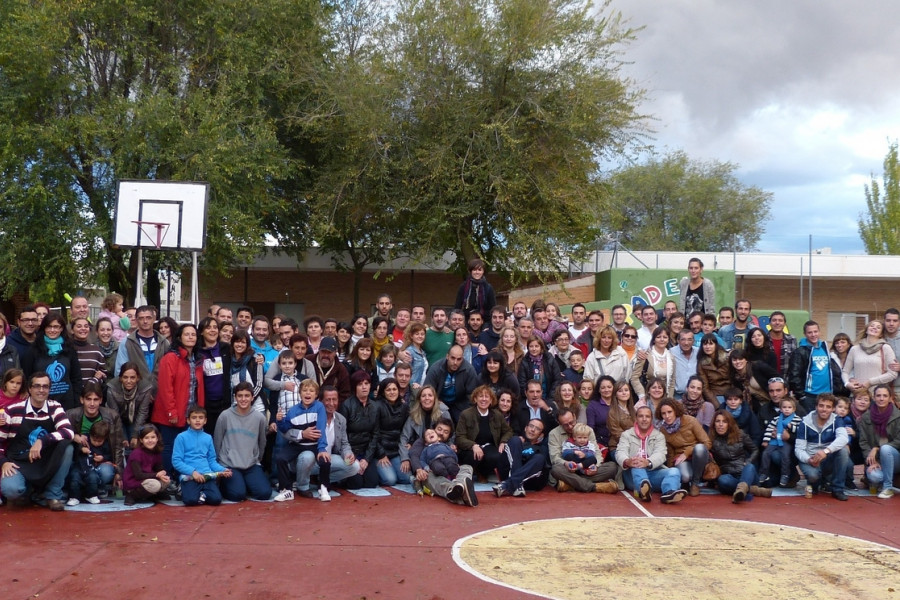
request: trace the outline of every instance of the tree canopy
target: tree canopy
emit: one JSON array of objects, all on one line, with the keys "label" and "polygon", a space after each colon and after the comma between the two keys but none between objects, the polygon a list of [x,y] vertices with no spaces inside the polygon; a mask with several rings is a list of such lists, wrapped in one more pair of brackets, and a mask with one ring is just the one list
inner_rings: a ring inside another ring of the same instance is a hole
[{"label": "tree canopy", "polygon": [[[359,272],[365,265],[401,255],[427,259],[455,252],[460,264],[476,256],[513,275],[560,272],[568,256],[592,247],[600,217],[610,211],[599,165],[629,146],[645,130],[635,107],[641,93],[621,72],[623,47],[636,35],[606,3],[596,6],[587,0],[248,0],[81,0],[9,0],[0,6],[0,215],[5,225],[0,241],[0,293],[36,286],[55,299],[83,284],[99,283],[133,298],[135,254],[111,245],[117,181],[125,178],[210,182],[211,196],[203,268],[221,272],[236,263],[250,261],[274,237],[286,251],[298,254],[312,245],[349,253],[350,261],[336,265]],[[150,260],[151,269],[185,258],[161,252]]]},{"label": "tree canopy", "polygon": [[0,242],[0,257],[6,266],[0,284],[5,292],[42,281],[58,298],[78,284],[96,280],[131,297],[137,260],[126,251],[111,246],[117,180],[129,178],[210,182],[211,196],[205,265],[216,270],[251,257],[263,248],[267,235],[278,235],[280,222],[305,222],[283,191],[296,187],[287,182],[302,178],[297,162],[278,137],[277,112],[291,95],[299,93],[286,82],[292,63],[311,61],[310,40],[319,41],[319,3],[299,0],[217,0],[85,1],[49,0],[38,4],[25,0],[8,0],[0,10],[0,173],[4,223],[16,226]]},{"label": "tree canopy", "polygon": [[873,173],[870,182],[864,189],[867,207],[867,215],[861,214],[858,222],[861,237],[869,254],[900,254],[900,159],[898,159],[898,145],[896,141],[891,144],[884,160],[881,185]]},{"label": "tree canopy", "polygon": [[621,232],[620,240],[633,249],[683,251],[746,251],[754,249],[763,231],[768,218],[772,194],[757,187],[742,184],[734,174],[737,166],[731,163],[693,160],[684,151],[676,151],[659,157],[654,156],[645,163],[622,168],[612,174],[607,181],[613,204],[611,210],[603,216],[603,225],[607,232]]}]

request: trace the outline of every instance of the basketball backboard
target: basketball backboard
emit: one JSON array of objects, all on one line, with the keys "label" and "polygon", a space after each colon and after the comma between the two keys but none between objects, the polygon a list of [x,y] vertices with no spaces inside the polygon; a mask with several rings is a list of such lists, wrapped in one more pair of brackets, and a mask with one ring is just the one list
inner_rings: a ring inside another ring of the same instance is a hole
[{"label": "basketball backboard", "polygon": [[169,250],[203,251],[205,246],[207,205],[209,188],[207,183],[185,182],[121,180],[119,184],[115,220],[114,246]]}]

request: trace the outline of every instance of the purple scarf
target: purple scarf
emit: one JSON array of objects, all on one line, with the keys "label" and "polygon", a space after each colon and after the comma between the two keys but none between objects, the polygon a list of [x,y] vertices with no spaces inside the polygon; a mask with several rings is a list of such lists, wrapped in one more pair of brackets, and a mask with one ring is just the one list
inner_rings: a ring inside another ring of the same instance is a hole
[{"label": "purple scarf", "polygon": [[878,437],[883,438],[887,438],[887,424],[893,412],[894,405],[890,402],[884,409],[880,409],[874,402],[869,409],[870,417],[874,427],[874,430]]}]

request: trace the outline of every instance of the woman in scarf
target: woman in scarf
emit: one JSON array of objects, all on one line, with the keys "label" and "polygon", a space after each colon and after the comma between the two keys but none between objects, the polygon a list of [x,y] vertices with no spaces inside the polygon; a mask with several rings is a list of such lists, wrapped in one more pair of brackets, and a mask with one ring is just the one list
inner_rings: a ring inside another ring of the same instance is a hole
[{"label": "woman in scarf", "polygon": [[880,486],[878,498],[885,499],[892,497],[894,493],[892,486],[893,477],[900,469],[900,411],[892,400],[891,388],[887,385],[881,384],[873,389],[873,402],[869,409],[857,422],[860,447],[866,459],[866,476],[872,486]]},{"label": "woman in scarf", "polygon": [[671,398],[664,398],[657,407],[655,415],[659,423],[659,427],[666,439],[667,451],[667,466],[679,468],[682,485],[690,482],[689,495],[693,497],[700,494],[699,484],[709,458],[710,439],[698,421],[685,413],[681,403]]},{"label": "woman in scarf", "polygon": [[485,279],[485,265],[482,260],[477,258],[469,261],[468,266],[469,275],[459,289],[454,307],[456,309],[462,309],[467,323],[471,312],[480,312],[484,323],[490,323],[490,314],[492,309],[496,304],[496,298],[493,288]]},{"label": "woman in scarf", "polygon": [[111,380],[106,391],[106,403],[109,408],[118,412],[123,426],[126,439],[130,440],[131,447],[136,449],[138,442],[138,433],[147,421],[153,401],[153,391],[151,381],[142,380],[138,365],[132,362],[126,362],[122,366],[118,377]]},{"label": "woman in scarf", "polygon": [[856,345],[851,348],[848,354],[842,370],[844,382],[851,393],[876,385],[890,383],[897,377],[897,373],[888,367],[895,359],[894,351],[884,338],[884,328],[882,320],[874,319],[867,324],[866,328],[860,335]]},{"label": "woman in scarf", "polygon": [[682,401],[685,413],[699,420],[704,429],[708,431],[712,423],[714,413],[716,409],[711,403],[705,400],[703,393],[703,385],[701,380],[696,374],[689,378]]},{"label": "woman in scarf", "polygon": [[36,338],[30,349],[24,356],[20,357],[21,365],[27,379],[37,372],[46,372],[50,376],[51,384],[49,399],[60,403],[65,410],[75,408],[75,399],[81,396],[82,382],[77,352],[71,341],[62,317],[57,313],[50,313],[44,319],[36,334]]},{"label": "woman in scarf", "polygon": [[119,344],[113,337],[113,325],[109,318],[101,317],[96,321],[97,346],[104,358],[106,369],[106,373],[111,377],[115,377],[114,368]]},{"label": "woman in scarf", "polygon": [[264,357],[255,353],[250,345],[250,338],[245,330],[234,332],[231,343],[231,350],[232,354],[230,371],[231,389],[241,382],[249,382],[253,387],[253,408],[261,413],[266,414],[266,403],[263,397],[264,373]]}]

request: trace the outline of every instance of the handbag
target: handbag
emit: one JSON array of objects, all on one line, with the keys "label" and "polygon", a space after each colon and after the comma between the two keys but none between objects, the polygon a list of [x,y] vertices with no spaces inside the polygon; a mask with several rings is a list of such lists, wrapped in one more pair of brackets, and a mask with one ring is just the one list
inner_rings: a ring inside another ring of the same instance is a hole
[{"label": "handbag", "polygon": [[710,457],[709,460],[704,468],[702,479],[706,481],[712,481],[717,480],[721,473],[721,469],[712,457]]}]

